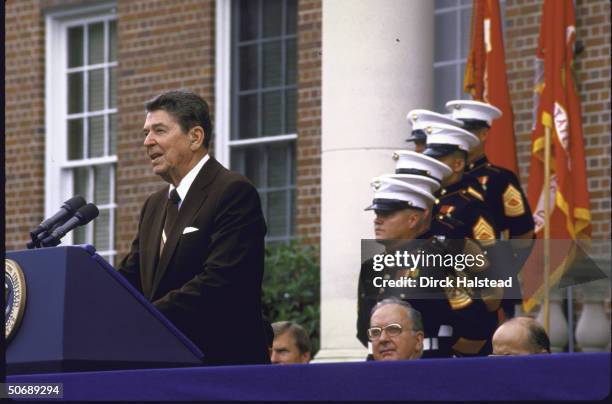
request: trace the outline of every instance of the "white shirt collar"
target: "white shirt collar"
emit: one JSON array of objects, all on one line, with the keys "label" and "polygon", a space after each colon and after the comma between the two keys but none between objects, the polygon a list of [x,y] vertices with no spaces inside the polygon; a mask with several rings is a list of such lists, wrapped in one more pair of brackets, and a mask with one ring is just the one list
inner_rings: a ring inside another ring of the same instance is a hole
[{"label": "white shirt collar", "polygon": [[[183,202],[193,182],[205,163],[209,160],[210,157],[207,153],[182,179],[176,189],[181,199],[181,203],[179,205]],[[174,185],[170,184],[168,195],[175,188]]]}]

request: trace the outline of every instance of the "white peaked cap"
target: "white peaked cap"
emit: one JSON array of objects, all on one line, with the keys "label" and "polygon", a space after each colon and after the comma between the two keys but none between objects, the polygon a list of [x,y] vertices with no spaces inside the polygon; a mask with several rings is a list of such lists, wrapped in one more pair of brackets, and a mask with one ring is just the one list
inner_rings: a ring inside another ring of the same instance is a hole
[{"label": "white peaked cap", "polygon": [[460,149],[468,152],[473,148],[480,144],[478,137],[464,129],[448,125],[440,124],[432,128],[432,130],[427,139],[427,145],[435,144],[442,145],[455,145]]},{"label": "white peaked cap", "polygon": [[430,192],[426,191],[419,187],[397,179],[391,178],[387,176],[380,176],[372,179],[371,184],[374,191],[374,204],[366,209],[378,209],[382,206],[376,206],[387,201],[404,203],[404,208],[413,208],[428,209],[433,205],[435,198]]},{"label": "white peaked cap", "polygon": [[462,122],[452,118],[450,115],[441,114],[436,112],[423,109],[416,109],[409,112],[408,111],[407,118],[412,127],[412,130],[422,130],[429,135],[428,128],[439,124],[445,124],[460,127],[462,126]]},{"label": "white peaked cap", "polygon": [[413,151],[401,150],[394,152],[393,157],[396,162],[396,174],[415,174],[430,177],[440,182],[441,182],[452,174],[452,170],[445,164],[431,157]]},{"label": "white peaked cap", "polygon": [[381,178],[388,178],[401,181],[419,188],[427,192],[432,194],[437,191],[440,187],[440,183],[438,181],[431,178],[423,175],[413,174],[386,174],[381,176]]},{"label": "white peaked cap", "polygon": [[490,126],[492,125],[492,121],[502,116],[501,110],[490,104],[478,101],[468,100],[454,100],[446,103],[447,110],[452,113],[452,117],[457,120],[470,120],[485,121]]}]

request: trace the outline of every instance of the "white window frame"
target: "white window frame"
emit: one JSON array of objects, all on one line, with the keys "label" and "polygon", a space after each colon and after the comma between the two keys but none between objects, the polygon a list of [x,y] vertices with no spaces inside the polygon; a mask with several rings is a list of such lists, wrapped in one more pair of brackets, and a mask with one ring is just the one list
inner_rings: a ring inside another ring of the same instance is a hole
[{"label": "white window frame", "polygon": [[[50,11],[45,15],[46,42],[45,47],[45,217],[49,217],[57,211],[63,202],[71,197],[73,188],[72,177],[63,175],[62,170],[83,164],[69,162],[67,158],[67,70],[67,28],[71,26],[116,19],[116,6],[114,1],[89,6],[58,9]],[[117,162],[117,155],[87,159],[89,162],[98,164],[105,163],[112,164]],[[116,256],[116,251],[114,245],[114,225],[112,220],[109,237],[112,249],[99,252],[107,255]],[[115,201],[115,185],[112,180],[110,184],[110,200]],[[70,232],[63,240],[62,245],[72,244],[73,238]],[[116,210],[116,202],[104,206]],[[116,108],[102,112],[117,112]],[[116,171],[116,165],[110,168]]]}]

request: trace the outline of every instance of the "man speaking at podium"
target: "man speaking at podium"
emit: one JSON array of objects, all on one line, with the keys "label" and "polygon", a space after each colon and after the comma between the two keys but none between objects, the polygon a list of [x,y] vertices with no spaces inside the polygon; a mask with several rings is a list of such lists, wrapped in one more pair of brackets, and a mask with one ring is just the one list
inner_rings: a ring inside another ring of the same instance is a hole
[{"label": "man speaking at podium", "polygon": [[263,272],[265,224],[257,191],[246,178],[225,168],[208,154],[212,131],[208,105],[199,95],[187,91],[169,91],[146,103],[147,114],[143,130],[144,145],[154,173],[170,184],[147,198],[141,211],[137,233],[129,253],[119,265],[119,271],[150,301],[203,351],[205,364],[214,365],[269,363],[268,348],[261,311],[261,285]]}]

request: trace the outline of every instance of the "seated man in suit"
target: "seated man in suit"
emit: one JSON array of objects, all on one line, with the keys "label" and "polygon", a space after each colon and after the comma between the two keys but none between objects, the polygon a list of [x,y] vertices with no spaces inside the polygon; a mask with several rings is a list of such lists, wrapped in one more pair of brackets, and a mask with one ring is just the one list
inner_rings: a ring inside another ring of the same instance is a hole
[{"label": "seated man in suit", "polygon": [[129,253],[119,265],[119,271],[172,322],[203,351],[205,363],[213,365],[269,363],[266,329],[261,312],[261,285],[263,272],[265,224],[257,191],[246,178],[225,168],[208,154],[212,131],[208,105],[199,95],[187,91],[169,91],[146,103],[146,118],[143,129],[143,143],[154,173],[168,183],[145,201],[140,216],[138,229]]},{"label": "seated man in suit", "polygon": [[420,359],[423,352],[424,329],[421,314],[407,302],[394,297],[381,300],[376,304],[372,310],[370,322],[370,327],[367,331],[369,339],[372,343],[373,359],[377,361]]},{"label": "seated man in suit", "polygon": [[550,342],[545,330],[541,324],[534,319],[527,317],[516,317],[502,324],[495,332],[493,336],[493,355],[518,355],[541,354],[550,353]]},{"label": "seated man in suit", "polygon": [[289,321],[280,321],[272,324],[272,328],[274,332],[274,338],[271,355],[271,360],[272,364],[293,364],[308,363],[311,358],[311,345],[309,336],[305,329],[297,323]]}]

